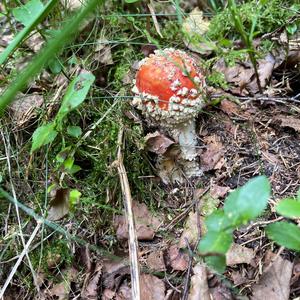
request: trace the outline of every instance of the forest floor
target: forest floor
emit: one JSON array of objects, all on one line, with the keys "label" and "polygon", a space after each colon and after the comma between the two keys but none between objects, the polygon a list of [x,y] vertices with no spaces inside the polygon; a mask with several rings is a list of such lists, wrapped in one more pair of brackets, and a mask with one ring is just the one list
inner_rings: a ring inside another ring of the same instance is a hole
[{"label": "forest floor", "polygon": [[[121,151],[133,201],[133,212],[138,243],[139,279],[142,300],[209,299],[268,299],[277,300],[300,299],[300,253],[278,245],[266,237],[265,226],[285,219],[276,212],[276,204],[282,199],[296,196],[300,186],[300,71],[299,2],[272,0],[258,5],[254,1],[245,1],[236,7],[244,29],[251,42],[245,46],[240,29],[234,24],[226,1],[149,1],[106,1],[78,30],[78,36],[45,66],[38,76],[31,78],[27,87],[22,89],[0,119],[0,186],[7,194],[0,194],[0,285],[5,299],[132,299],[132,287],[128,241],[128,216],[124,211],[124,196],[118,170],[118,155]],[[158,49],[174,48],[186,51],[197,61],[207,79],[207,104],[196,118],[196,131],[198,139],[198,162],[203,173],[199,178],[185,179],[182,183],[168,181],[157,169],[157,158],[163,156],[176,162],[176,142],[171,141],[164,129],[150,123],[132,104],[132,89],[138,62]],[[211,212],[222,207],[227,196],[234,190],[258,175],[266,175],[271,185],[272,194],[263,215],[235,230],[233,243],[226,255],[226,271],[221,274],[207,267],[198,252],[197,245],[206,233],[205,219]],[[76,13],[80,1],[61,1],[0,67],[0,94],[27,67],[49,38],[63,25],[66,18]],[[54,120],[72,80],[83,74],[93,74],[95,78],[83,103],[63,118],[57,136],[51,142],[31,151],[36,129]],[[16,11],[16,4],[0,4],[0,54],[24,26]],[[259,79],[248,54],[254,52]],[[37,0],[22,2],[39,5]],[[254,34],[251,28],[254,21],[256,25]]]}]

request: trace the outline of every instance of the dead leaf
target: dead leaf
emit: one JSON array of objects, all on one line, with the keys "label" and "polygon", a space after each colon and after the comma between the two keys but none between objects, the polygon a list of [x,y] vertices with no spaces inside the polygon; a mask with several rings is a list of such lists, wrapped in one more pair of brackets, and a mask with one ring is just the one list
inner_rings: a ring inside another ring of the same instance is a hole
[{"label": "dead leaf", "polygon": [[147,258],[147,266],[151,269],[159,272],[167,270],[164,262],[163,252],[160,250],[157,251],[155,251],[151,252]]},{"label": "dead leaf", "polygon": [[225,113],[230,116],[238,116],[240,111],[240,107],[235,103],[232,101],[225,99],[221,101],[220,105],[220,109]]},{"label": "dead leaf", "polygon": [[239,264],[245,263],[246,264],[250,264],[254,258],[255,256],[253,249],[248,248],[244,246],[238,245],[240,244],[233,243],[231,247],[227,253],[226,254],[226,265],[229,266],[233,266]]},{"label": "dead leaf", "polygon": [[[136,201],[133,201],[133,213],[134,215],[136,232],[138,240],[152,240],[154,236],[156,231],[160,225],[161,221],[150,213],[147,207],[144,203],[140,203]],[[128,229],[127,220],[125,216],[117,215],[114,220],[114,225],[117,229],[117,238],[120,240],[128,240]]]},{"label": "dead leaf", "polygon": [[150,3],[147,4],[148,7],[154,24],[156,30],[160,37],[163,38],[163,36],[160,29],[159,23],[158,23],[155,11],[154,6],[153,0],[150,0]]},{"label": "dead leaf", "polygon": [[[201,164],[204,171],[208,171],[216,169],[220,169],[224,163],[224,161],[222,160],[224,152],[222,143],[221,143],[216,135],[211,135],[213,136],[209,136],[204,139],[207,145],[206,151],[201,155]],[[217,163],[221,162],[221,164]]]},{"label": "dead leaf", "polygon": [[29,121],[35,117],[36,117],[36,113],[37,109],[41,107],[43,105],[44,101],[44,100],[43,96],[35,93],[33,94],[26,95],[22,94],[19,94],[16,99],[12,104],[10,107],[11,111],[12,111],[12,115],[16,129],[18,129],[24,127]]},{"label": "dead leaf", "polygon": [[290,292],[290,281],[292,274],[293,267],[293,263],[292,263],[287,260],[285,260],[279,256],[273,263],[270,268],[267,269],[262,275],[258,283],[254,285],[252,289],[253,293],[252,300],[270,300],[268,299],[277,300],[288,300]]},{"label": "dead leaf", "polygon": [[92,272],[87,273],[81,293],[81,299],[86,300],[94,300],[98,299],[98,285],[102,272],[102,263],[98,262],[97,262],[95,266],[94,271]]},{"label": "dead leaf", "polygon": [[70,206],[69,202],[69,198],[70,190],[67,188],[59,188],[51,191],[50,210],[49,208],[47,219],[51,221],[56,221],[62,218],[68,214]]},{"label": "dead leaf", "polygon": [[188,267],[189,258],[188,255],[181,250],[179,248],[176,244],[172,244],[168,250],[168,257],[169,263],[173,270],[181,271],[185,271]]},{"label": "dead leaf", "polygon": [[225,186],[221,186],[214,184],[213,184],[210,189],[210,195],[213,196],[211,197],[216,199],[223,198],[227,195],[226,194],[230,191],[230,188]]},{"label": "dead leaf", "polygon": [[210,296],[207,278],[206,266],[205,265],[201,263],[197,263],[193,269],[194,274],[191,278],[191,285],[188,300],[200,300],[198,299],[205,300],[211,300]]},{"label": "dead leaf", "polygon": [[111,47],[109,42],[106,38],[102,37],[103,38],[98,39],[96,43],[95,53],[94,56],[94,60],[97,61],[103,65],[109,65],[113,64],[112,54],[111,51]]},{"label": "dead leaf", "polygon": [[279,115],[274,118],[275,121],[279,121],[281,127],[288,127],[293,129],[297,131],[298,132],[300,132],[300,119],[292,116],[290,116]]},{"label": "dead leaf", "polygon": [[163,281],[157,277],[150,274],[141,274],[140,277],[140,286],[142,298],[144,300],[164,300],[165,296],[165,285]]},{"label": "dead leaf", "polygon": [[189,213],[186,223],[184,225],[184,229],[181,235],[178,246],[180,247],[178,248],[186,248],[187,246],[187,240],[190,245],[195,245],[196,242],[198,238],[198,234],[197,221],[198,223],[197,217],[197,213],[192,211],[192,212]]},{"label": "dead leaf", "polygon": [[148,151],[153,152],[157,154],[164,154],[170,145],[174,144],[174,141],[173,141],[164,135],[159,132],[160,131],[155,131],[154,133],[150,133],[145,136],[146,147]]},{"label": "dead leaf", "polygon": [[197,7],[192,10],[192,11],[189,15],[184,21],[182,25],[182,29],[185,35],[184,40],[185,45],[192,51],[201,54],[209,55],[215,47],[214,43],[204,38],[204,34],[207,32],[209,25],[209,20],[204,19],[202,11]]}]

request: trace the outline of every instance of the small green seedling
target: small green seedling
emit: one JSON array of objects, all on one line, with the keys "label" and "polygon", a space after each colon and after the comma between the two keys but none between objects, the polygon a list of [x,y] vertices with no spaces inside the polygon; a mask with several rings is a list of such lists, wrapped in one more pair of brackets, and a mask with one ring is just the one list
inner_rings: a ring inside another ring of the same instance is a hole
[{"label": "small green seedling", "polygon": [[[290,222],[284,221],[271,224],[266,227],[266,232],[269,238],[274,241],[280,245],[285,247],[296,251],[300,251],[300,228],[296,225]],[[289,198],[285,199],[279,202],[276,207],[276,212],[283,216],[291,219],[300,218],[300,189],[297,194],[297,199]]]},{"label": "small green seedling", "polygon": [[225,269],[226,264],[225,255],[231,246],[233,239],[233,231],[239,227],[260,216],[266,208],[271,191],[270,184],[266,176],[260,176],[250,180],[243,186],[234,191],[225,199],[224,208],[216,210],[206,218],[205,222],[207,229],[207,233],[200,242],[198,248],[201,255],[205,256],[205,260],[208,265],[221,274]]}]

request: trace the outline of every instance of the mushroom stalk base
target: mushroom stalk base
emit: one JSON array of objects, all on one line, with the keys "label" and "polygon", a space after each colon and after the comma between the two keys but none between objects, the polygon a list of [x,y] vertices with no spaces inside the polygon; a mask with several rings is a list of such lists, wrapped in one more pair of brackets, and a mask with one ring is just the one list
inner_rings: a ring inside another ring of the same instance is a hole
[{"label": "mushroom stalk base", "polygon": [[187,177],[191,177],[198,176],[202,175],[202,172],[196,159],[198,155],[197,150],[197,138],[195,128],[195,122],[193,119],[192,121],[178,125],[176,127],[177,138],[180,146],[181,152],[181,158],[180,162],[183,166],[184,172]]}]

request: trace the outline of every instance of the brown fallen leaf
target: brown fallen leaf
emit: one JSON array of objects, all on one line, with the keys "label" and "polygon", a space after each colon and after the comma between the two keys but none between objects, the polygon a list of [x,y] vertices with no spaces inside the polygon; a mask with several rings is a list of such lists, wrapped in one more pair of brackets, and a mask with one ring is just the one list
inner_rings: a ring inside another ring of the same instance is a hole
[{"label": "brown fallen leaf", "polygon": [[98,286],[99,282],[102,272],[102,264],[101,262],[97,262],[93,271],[86,274],[86,276],[81,293],[81,299],[86,300],[94,300],[98,299]]},{"label": "brown fallen leaf", "polygon": [[151,252],[147,258],[146,262],[148,267],[151,269],[159,272],[167,270],[164,262],[163,251],[159,250],[158,250],[156,251]]},{"label": "brown fallen leaf", "polygon": [[165,285],[163,281],[157,277],[150,274],[141,274],[140,277],[140,284],[142,299],[145,300],[164,300],[165,296]]},{"label": "brown fallen leaf", "polygon": [[233,243],[231,247],[227,253],[226,254],[226,265],[229,266],[233,266],[239,264],[245,263],[246,264],[250,264],[254,258],[255,256],[255,252],[251,249],[244,246],[238,245],[240,244]]},{"label": "brown fallen leaf", "polygon": [[293,267],[293,263],[288,261],[284,259],[279,256],[273,263],[262,275],[259,280],[257,284],[252,287],[253,296],[250,298],[253,300],[270,300],[268,299],[277,300],[288,300],[290,292],[290,282],[292,274]]},{"label": "brown fallen leaf", "polygon": [[189,293],[188,300],[200,300],[198,299],[205,300],[209,300],[211,299],[207,280],[207,275],[206,268],[205,264],[201,263],[197,263],[193,269],[194,274],[191,278],[191,285]]},{"label": "brown fallen leaf", "polygon": [[[222,143],[221,143],[216,135],[211,135],[213,136],[209,136],[204,139],[207,145],[206,151],[201,155],[201,162],[202,168],[204,171],[208,171],[216,169],[220,169],[223,163],[224,163],[222,159],[224,154],[224,151]],[[220,161],[222,164],[218,164]]]},{"label": "brown fallen leaf", "polygon": [[35,93],[33,94],[26,95],[22,94],[19,94],[14,102],[11,104],[10,109],[12,112],[12,116],[14,121],[14,125],[16,129],[22,128],[23,127],[31,120],[35,117],[36,117],[37,109],[41,107],[43,105],[44,101],[44,100],[43,96]]},{"label": "brown fallen leaf", "polygon": [[184,229],[181,235],[178,246],[180,247],[178,248],[186,248],[187,246],[187,242],[185,241],[188,241],[189,245],[193,246],[196,242],[198,238],[198,233],[197,222],[198,222],[197,218],[197,213],[192,211],[193,212],[190,212],[184,225]]},{"label": "brown fallen leaf", "polygon": [[230,116],[238,116],[240,112],[240,107],[235,102],[225,99],[221,101],[220,105],[220,109],[225,113]]},{"label": "brown fallen leaf", "polygon": [[288,127],[293,129],[298,132],[300,132],[300,119],[296,117],[290,116],[279,115],[274,118],[275,121],[279,121],[281,127]]},{"label": "brown fallen leaf", "polygon": [[111,47],[109,42],[106,38],[102,37],[103,38],[98,39],[96,43],[95,52],[94,57],[93,55],[94,60],[98,62],[103,65],[109,65],[113,64],[113,60],[111,51]]},{"label": "brown fallen leaf", "polygon": [[[156,231],[160,225],[161,221],[150,213],[147,207],[144,203],[140,203],[136,201],[133,201],[133,212],[135,220],[136,232],[138,240],[152,240],[154,237]],[[125,216],[117,215],[114,220],[114,225],[117,229],[117,239],[122,240],[128,240],[128,229],[127,220]]]},{"label": "brown fallen leaf", "polygon": [[160,131],[155,131],[154,133],[150,133],[145,136],[146,148],[148,151],[153,152],[157,154],[164,154],[169,147],[170,146],[175,142],[164,135],[159,132]]},{"label": "brown fallen leaf", "polygon": [[189,258],[186,252],[185,254],[176,244],[172,244],[174,245],[171,245],[167,252],[168,256],[168,262],[172,269],[178,271],[184,271],[188,268]]},{"label": "brown fallen leaf", "polygon": [[67,188],[54,188],[50,193],[50,209],[48,210],[48,214],[47,219],[52,221],[56,221],[62,218],[68,214],[70,206],[69,202],[69,198],[70,190]]}]

